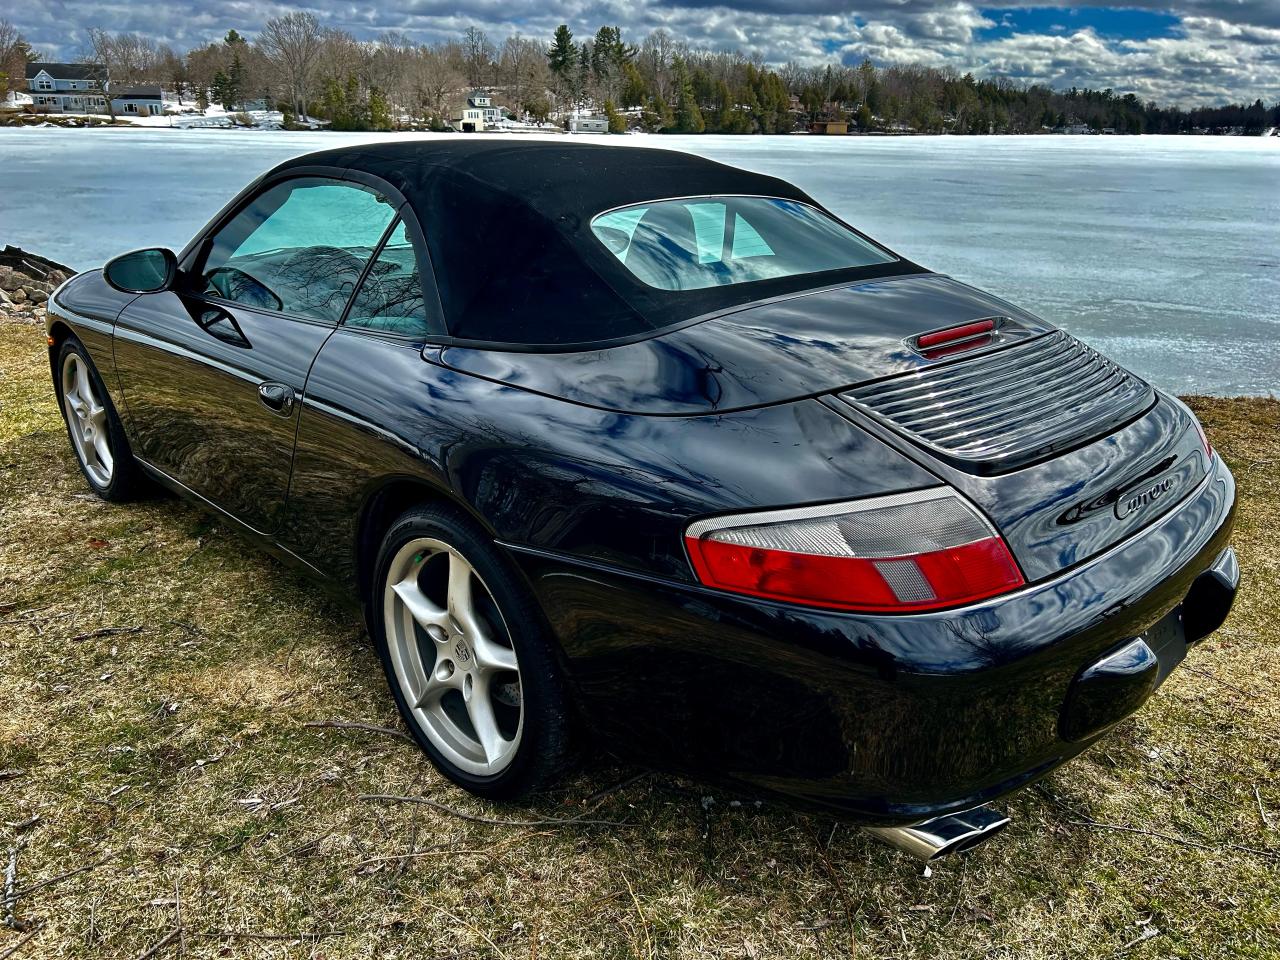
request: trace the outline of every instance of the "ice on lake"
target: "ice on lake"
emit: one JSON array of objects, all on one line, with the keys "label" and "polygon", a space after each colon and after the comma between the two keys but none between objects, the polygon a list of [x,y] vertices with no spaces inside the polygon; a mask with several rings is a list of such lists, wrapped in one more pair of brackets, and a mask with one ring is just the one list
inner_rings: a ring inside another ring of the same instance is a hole
[{"label": "ice on lake", "polygon": [[[1053,321],[1165,388],[1184,393],[1280,394],[1280,139],[1187,137],[964,137],[879,138],[634,136],[582,139],[682,149],[794,181],[847,220],[919,263],[1005,297]],[[95,266],[119,251],[153,244],[179,248],[249,179],[287,157],[314,150],[389,137],[382,135],[196,130],[83,130],[2,128],[0,132],[0,239],[80,268]],[[519,270],[519,264],[493,263],[494,270]]]}]

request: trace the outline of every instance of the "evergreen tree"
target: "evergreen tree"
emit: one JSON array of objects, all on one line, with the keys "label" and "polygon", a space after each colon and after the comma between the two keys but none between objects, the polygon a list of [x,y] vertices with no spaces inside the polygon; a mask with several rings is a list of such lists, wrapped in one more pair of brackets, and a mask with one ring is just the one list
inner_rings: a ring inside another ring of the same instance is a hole
[{"label": "evergreen tree", "polygon": [[570,71],[577,67],[577,46],[573,39],[573,35],[567,25],[561,24],[555,31],[552,43],[547,52],[548,65],[553,75],[559,79],[567,81],[570,75]]},{"label": "evergreen tree", "polygon": [[390,105],[386,96],[380,88],[371,86],[368,97],[368,123],[369,129],[381,131],[392,130],[393,124]]},{"label": "evergreen tree", "polygon": [[626,119],[616,108],[612,100],[605,100],[603,109],[608,122],[608,133],[617,134],[625,133],[627,128]]},{"label": "evergreen tree", "polygon": [[634,62],[629,62],[625,65],[621,98],[621,102],[624,107],[635,107],[644,105],[648,97],[649,88],[645,79]]},{"label": "evergreen tree", "polygon": [[225,79],[223,106],[229,111],[242,102],[245,73],[244,64],[238,49],[233,57],[232,63]]},{"label": "evergreen tree", "polygon": [[701,133],[705,131],[706,124],[694,91],[692,80],[682,61],[676,61],[676,99],[674,131],[682,133]]}]

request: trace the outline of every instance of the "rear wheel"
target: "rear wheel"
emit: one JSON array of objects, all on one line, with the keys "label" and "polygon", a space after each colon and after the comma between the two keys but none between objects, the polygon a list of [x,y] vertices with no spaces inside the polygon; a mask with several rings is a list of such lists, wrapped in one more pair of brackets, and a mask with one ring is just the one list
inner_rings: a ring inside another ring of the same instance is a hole
[{"label": "rear wheel", "polygon": [[563,767],[569,749],[564,691],[552,643],[528,590],[482,532],[456,511],[432,505],[407,512],[388,531],[379,553],[374,584],[374,637],[397,706],[417,740],[445,776],[478,794],[495,799],[514,799],[549,784]]},{"label": "rear wheel", "polygon": [[71,444],[82,472],[93,491],[105,500],[118,502],[134,499],[145,482],[133,457],[121,422],[96,368],[79,340],[69,336],[57,354],[57,389]]}]

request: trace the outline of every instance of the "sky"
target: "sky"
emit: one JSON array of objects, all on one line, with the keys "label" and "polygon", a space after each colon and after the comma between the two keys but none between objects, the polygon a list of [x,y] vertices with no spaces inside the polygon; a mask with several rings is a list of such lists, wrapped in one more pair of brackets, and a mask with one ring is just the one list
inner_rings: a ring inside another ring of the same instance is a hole
[{"label": "sky", "polygon": [[879,66],[910,62],[1063,87],[1091,86],[1184,106],[1263,99],[1269,105],[1280,100],[1280,0],[1133,0],[1128,6],[1113,6],[1104,0],[1073,5],[1001,5],[999,0],[868,0],[856,3],[839,0],[549,0],[380,0],[375,6],[337,0],[284,3],[273,0],[186,0],[182,3],[123,0],[46,0],[19,4],[7,14],[46,59],[73,58],[83,47],[83,30],[89,26],[140,33],[181,50],[219,38],[233,28],[251,37],[266,18],[295,10],[309,10],[325,25],[344,29],[365,40],[388,30],[401,31],[419,43],[459,37],[468,26],[478,26],[497,42],[512,34],[547,39],[558,23],[567,23],[577,36],[592,35],[600,25],[619,25],[630,43],[659,27],[696,46],[742,51],[773,64],[858,63],[866,56]]}]

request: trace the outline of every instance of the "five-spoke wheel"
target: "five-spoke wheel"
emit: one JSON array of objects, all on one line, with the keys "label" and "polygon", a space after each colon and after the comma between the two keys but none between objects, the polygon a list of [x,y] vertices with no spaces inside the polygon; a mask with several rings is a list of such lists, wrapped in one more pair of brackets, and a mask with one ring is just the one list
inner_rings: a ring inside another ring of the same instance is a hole
[{"label": "five-spoke wheel", "polygon": [[472,790],[494,798],[516,798],[550,782],[564,764],[568,737],[564,694],[550,635],[526,585],[488,537],[460,512],[442,503],[410,510],[390,526],[380,550],[371,596],[373,633],[398,707],[418,741],[446,775]]},{"label": "five-spoke wheel", "polygon": [[84,476],[96,494],[106,500],[119,502],[133,499],[147,489],[148,484],[132,453],[122,425],[101,377],[84,345],[74,336],[67,336],[59,345],[53,359],[56,388],[73,451]]},{"label": "five-spoke wheel", "polygon": [[384,607],[390,654],[400,686],[415,715],[439,749],[459,767],[479,775],[498,773],[509,763],[520,741],[523,713],[518,660],[493,597],[468,560],[456,549],[436,539],[419,538],[402,545],[392,560],[385,587]]},{"label": "five-spoke wheel", "polygon": [[73,446],[84,470],[97,485],[104,487],[109,485],[113,476],[114,464],[106,406],[95,390],[87,361],[77,351],[66,351],[63,356],[61,374],[63,405]]}]

